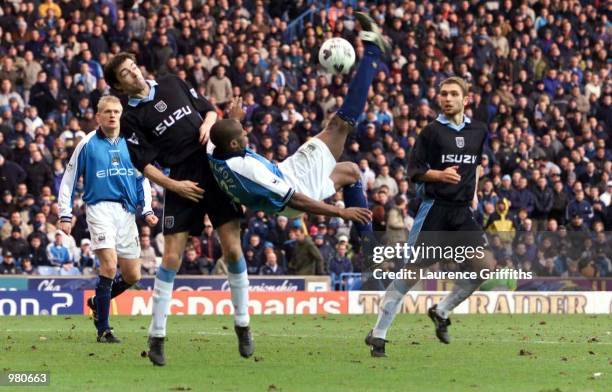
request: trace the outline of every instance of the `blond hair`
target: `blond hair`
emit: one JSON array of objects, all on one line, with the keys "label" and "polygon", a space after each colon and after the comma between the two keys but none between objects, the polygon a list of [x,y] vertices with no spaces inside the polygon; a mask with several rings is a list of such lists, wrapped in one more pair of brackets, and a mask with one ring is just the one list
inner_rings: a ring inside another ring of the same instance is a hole
[{"label": "blond hair", "polygon": [[460,88],[464,97],[467,96],[469,91],[468,86],[466,82],[463,78],[455,76],[442,80],[444,81],[440,82],[439,88],[441,89],[444,85],[453,84],[458,85]]},{"label": "blond hair", "polygon": [[97,112],[101,112],[103,108],[104,107],[109,103],[116,103],[122,106],[119,98],[115,96],[111,95],[106,95],[102,97],[101,97],[97,105]]}]

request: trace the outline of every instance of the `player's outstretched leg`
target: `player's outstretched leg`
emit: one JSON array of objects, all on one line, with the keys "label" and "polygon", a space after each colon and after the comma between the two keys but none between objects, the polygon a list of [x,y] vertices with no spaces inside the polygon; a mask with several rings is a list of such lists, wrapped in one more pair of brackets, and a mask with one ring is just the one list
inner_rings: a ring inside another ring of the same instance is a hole
[{"label": "player's outstretched leg", "polygon": [[346,138],[363,112],[366,102],[369,89],[374,78],[383,53],[388,52],[390,47],[377,26],[368,15],[357,12],[356,16],[362,27],[360,37],[364,45],[364,54],[359,64],[357,71],[350,84],[344,103],[322,132],[317,135],[329,148],[333,156],[338,160],[344,149]]},{"label": "player's outstretched leg", "polygon": [[242,253],[240,238],[240,224],[238,220],[233,220],[219,226],[218,231],[222,248],[224,259],[228,261],[228,280],[231,292],[232,301],[234,308],[234,326],[238,341],[238,349],[241,356],[247,358],[253,355],[255,348],[249,324],[250,318],[248,311],[249,291],[249,283],[246,262]]}]

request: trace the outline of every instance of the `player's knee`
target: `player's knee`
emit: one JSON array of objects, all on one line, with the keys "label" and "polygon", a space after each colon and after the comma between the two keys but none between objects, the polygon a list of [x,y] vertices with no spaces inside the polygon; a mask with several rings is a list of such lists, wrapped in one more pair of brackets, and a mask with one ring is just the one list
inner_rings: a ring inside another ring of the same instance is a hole
[{"label": "player's knee", "polygon": [[126,271],[122,273],[123,277],[123,279],[127,284],[132,285],[136,284],[141,278],[141,274],[139,269],[135,269],[135,270]]},{"label": "player's knee", "polygon": [[361,179],[361,173],[359,168],[357,164],[353,162],[349,162],[347,167],[347,171],[349,176],[353,182],[354,183],[355,183]]},{"label": "player's knee", "polygon": [[349,132],[353,128],[352,125],[347,122],[337,115],[334,115],[330,120],[326,128],[326,130],[337,132]]},{"label": "player's knee", "polygon": [[238,244],[238,246],[233,245],[226,247],[223,248],[223,255],[225,260],[228,260],[229,263],[235,262],[239,260],[243,257],[242,252],[241,246]]}]

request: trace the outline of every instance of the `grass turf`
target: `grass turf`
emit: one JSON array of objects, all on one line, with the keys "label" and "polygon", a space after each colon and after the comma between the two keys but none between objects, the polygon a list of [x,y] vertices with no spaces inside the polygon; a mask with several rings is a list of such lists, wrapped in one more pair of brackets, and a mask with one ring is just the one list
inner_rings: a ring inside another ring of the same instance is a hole
[{"label": "grass turf", "polygon": [[[132,391],[388,391],[610,391],[612,383],[612,317],[608,315],[595,316],[573,315],[482,315],[454,316],[450,331],[453,342],[444,346],[435,338],[430,320],[424,315],[399,315],[388,336],[392,342],[387,345],[388,358],[371,358],[363,338],[375,320],[375,316],[260,316],[251,318],[257,350],[255,356],[249,360],[239,357],[231,317],[170,316],[168,323],[169,337],[166,343],[167,367],[154,367],[141,354],[146,348],[146,330],[150,317],[113,317],[111,321],[117,336],[123,339],[121,345],[96,344],[93,323],[85,316],[0,317],[0,371],[50,371],[51,387],[19,387],[14,390],[93,391],[127,390]],[[11,390],[1,386],[0,391]]]}]

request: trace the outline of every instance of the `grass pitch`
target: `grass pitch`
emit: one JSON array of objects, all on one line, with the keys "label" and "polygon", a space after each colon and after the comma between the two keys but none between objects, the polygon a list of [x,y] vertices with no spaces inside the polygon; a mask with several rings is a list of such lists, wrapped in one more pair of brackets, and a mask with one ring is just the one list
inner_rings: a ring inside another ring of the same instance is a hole
[{"label": "grass pitch", "polygon": [[146,349],[146,333],[150,317],[113,317],[111,321],[117,336],[123,339],[121,345],[96,344],[93,323],[85,316],[0,317],[0,371],[49,371],[51,383],[50,387],[0,387],[0,391],[189,391],[538,391],[612,391],[612,316],[473,315],[452,317],[451,345],[442,345],[434,336],[432,322],[424,315],[399,315],[388,336],[387,358],[371,358],[363,339],[375,320],[375,316],[260,316],[251,318],[257,350],[255,356],[249,360],[239,357],[231,317],[170,316],[168,324],[169,335],[166,344],[167,367],[155,367],[140,354]]}]

